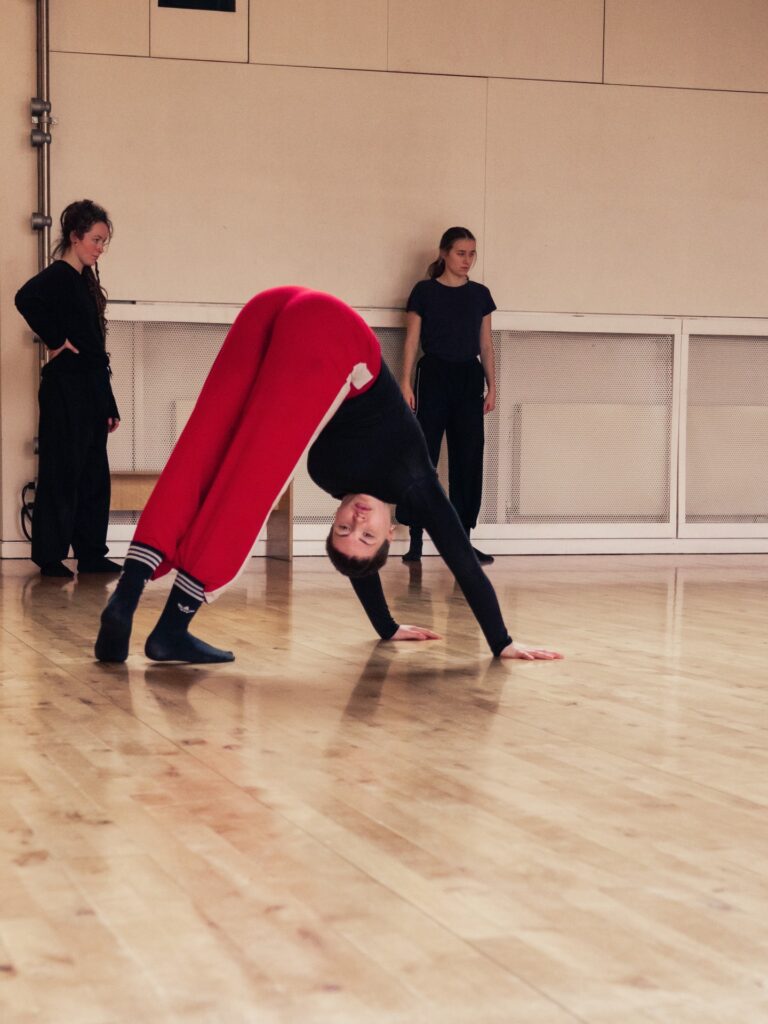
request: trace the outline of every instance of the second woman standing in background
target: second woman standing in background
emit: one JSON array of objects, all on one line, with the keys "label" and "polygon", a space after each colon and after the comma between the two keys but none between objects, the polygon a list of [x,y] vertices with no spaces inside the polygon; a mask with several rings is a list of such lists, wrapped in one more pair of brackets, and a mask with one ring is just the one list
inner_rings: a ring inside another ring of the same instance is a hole
[{"label": "second woman standing in background", "polygon": [[75,574],[63,562],[72,546],[80,573],[118,573],[122,567],[106,557],[110,496],[110,476],[107,453],[107,435],[118,428],[120,419],[111,386],[109,360],[106,350],[106,295],[99,281],[98,263],[112,236],[112,224],[105,210],[87,198],[68,205],[61,215],[61,236],[53,251],[53,262],[19,289],[15,301],[18,309],[38,338],[48,347],[50,357],[42,371],[39,393],[39,449],[38,474],[32,524],[32,560],[40,567],[41,575],[69,579]]},{"label": "second woman standing in background", "polygon": [[[414,411],[425,435],[431,460],[437,466],[444,434],[447,441],[449,468],[449,497],[467,533],[476,526],[482,495],[484,433],[483,416],[495,408],[495,370],[490,317],[496,307],[488,287],[469,280],[468,274],[476,259],[476,240],[471,231],[462,227],[450,227],[440,239],[438,259],[427,269],[427,279],[416,283],[407,302],[406,334],[401,385],[404,397]],[[403,561],[419,562],[422,552],[422,526],[410,523],[410,545]],[[493,557],[474,548],[481,564],[493,563]],[[420,341],[423,352],[412,384],[413,369]]]}]

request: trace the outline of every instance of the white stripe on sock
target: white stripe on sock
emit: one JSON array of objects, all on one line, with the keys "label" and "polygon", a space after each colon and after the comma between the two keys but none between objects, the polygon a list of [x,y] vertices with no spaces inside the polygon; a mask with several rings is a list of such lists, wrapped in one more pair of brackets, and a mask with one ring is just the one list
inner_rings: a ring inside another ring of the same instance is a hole
[{"label": "white stripe on sock", "polygon": [[132,544],[129,547],[126,557],[146,565],[154,571],[159,566],[163,559],[161,554],[140,544]]},{"label": "white stripe on sock", "polygon": [[201,584],[181,571],[178,571],[174,585],[194,599],[201,603],[204,601],[204,589]]}]

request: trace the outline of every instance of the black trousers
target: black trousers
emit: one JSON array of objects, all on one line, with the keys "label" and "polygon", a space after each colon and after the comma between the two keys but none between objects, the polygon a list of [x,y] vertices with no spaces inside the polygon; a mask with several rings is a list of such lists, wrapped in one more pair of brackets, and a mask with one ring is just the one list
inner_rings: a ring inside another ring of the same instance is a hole
[{"label": "black trousers", "polygon": [[443,437],[446,436],[449,464],[449,497],[466,532],[476,525],[482,498],[484,431],[484,373],[479,361],[451,363],[432,355],[424,355],[417,365],[415,385],[416,414],[425,436],[430,457],[434,465],[438,464]]},{"label": "black trousers", "polygon": [[105,371],[88,372],[81,374],[50,374],[51,363],[43,372],[39,393],[38,474],[32,522],[32,560],[39,566],[67,558],[71,544],[76,558],[88,561],[102,558],[109,550],[106,543],[110,498],[110,479],[107,452],[109,394],[104,385]]}]

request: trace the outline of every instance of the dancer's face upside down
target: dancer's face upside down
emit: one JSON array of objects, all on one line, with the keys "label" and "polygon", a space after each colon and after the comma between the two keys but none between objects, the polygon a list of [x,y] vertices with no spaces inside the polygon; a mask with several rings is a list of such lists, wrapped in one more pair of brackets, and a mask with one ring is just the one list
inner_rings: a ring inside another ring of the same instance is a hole
[{"label": "dancer's face upside down", "polygon": [[366,560],[371,558],[386,540],[391,540],[394,533],[390,505],[370,495],[360,494],[352,494],[345,497],[337,509],[332,528],[332,544],[335,549],[348,557]]}]

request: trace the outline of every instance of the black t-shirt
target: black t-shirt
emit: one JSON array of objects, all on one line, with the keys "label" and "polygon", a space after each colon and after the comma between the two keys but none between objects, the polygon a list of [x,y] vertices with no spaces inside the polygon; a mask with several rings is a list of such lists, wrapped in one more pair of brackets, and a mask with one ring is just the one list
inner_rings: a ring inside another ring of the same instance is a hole
[{"label": "black t-shirt", "polygon": [[[397,519],[403,523],[416,522],[423,524],[461,588],[484,633],[492,652],[497,655],[511,642],[492,585],[479,564],[457,515],[440,484],[430,459],[422,431],[413,413],[404,401],[400,389],[385,364],[375,382],[367,391],[344,402],[310,448],[308,459],[309,474],[317,485],[337,498],[354,493],[365,493],[397,506]],[[375,630],[385,639],[393,636],[398,626],[388,608],[378,573],[351,582]]]},{"label": "black t-shirt", "polygon": [[471,281],[457,287],[446,286],[435,279],[418,281],[413,288],[406,307],[407,311],[417,313],[421,318],[421,345],[425,354],[433,355],[449,362],[466,362],[478,357],[480,350],[480,331],[483,318],[497,309],[487,286]]},{"label": "black t-shirt", "polygon": [[15,305],[34,333],[51,349],[60,348],[67,339],[78,350],[77,354],[66,350],[49,362],[42,371],[46,377],[56,377],[73,374],[87,374],[108,393],[110,416],[119,418],[109,379],[109,358],[105,349],[105,337],[94,298],[83,275],[65,261],[58,259],[23,285],[15,296]]}]

